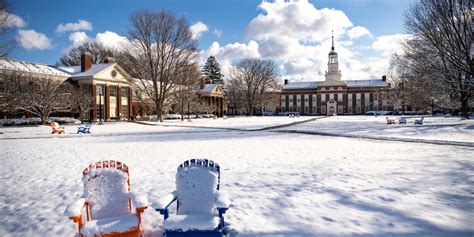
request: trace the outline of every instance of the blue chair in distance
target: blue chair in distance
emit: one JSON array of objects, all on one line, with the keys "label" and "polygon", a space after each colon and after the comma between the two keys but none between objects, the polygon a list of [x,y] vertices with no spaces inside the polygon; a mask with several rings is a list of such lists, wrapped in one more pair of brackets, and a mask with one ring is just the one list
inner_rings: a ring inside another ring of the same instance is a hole
[{"label": "blue chair in distance", "polygon": [[92,125],[92,123],[86,123],[84,127],[78,127],[78,129],[77,134],[82,133],[90,133],[90,129]]},{"label": "blue chair in distance", "polygon": [[[164,217],[163,226],[163,236],[222,236],[224,233],[224,214],[230,206],[230,202],[228,198],[220,192],[220,166],[212,161],[205,159],[192,159],[185,162],[178,167],[176,175],[176,190],[160,199],[154,205],[155,209],[161,213]],[[169,215],[169,206],[176,201],[176,214]]]},{"label": "blue chair in distance", "polygon": [[424,117],[420,117],[422,118],[420,119],[415,120],[414,124],[417,125],[422,125],[423,123]]}]

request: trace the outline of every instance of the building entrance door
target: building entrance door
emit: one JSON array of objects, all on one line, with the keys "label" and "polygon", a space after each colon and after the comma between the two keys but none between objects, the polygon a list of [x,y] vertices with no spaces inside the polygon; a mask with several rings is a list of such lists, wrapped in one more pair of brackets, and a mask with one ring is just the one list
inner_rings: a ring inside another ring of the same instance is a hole
[{"label": "building entrance door", "polygon": [[332,100],[327,102],[327,116],[332,116],[337,114],[336,111],[337,106],[337,102],[336,102]]}]

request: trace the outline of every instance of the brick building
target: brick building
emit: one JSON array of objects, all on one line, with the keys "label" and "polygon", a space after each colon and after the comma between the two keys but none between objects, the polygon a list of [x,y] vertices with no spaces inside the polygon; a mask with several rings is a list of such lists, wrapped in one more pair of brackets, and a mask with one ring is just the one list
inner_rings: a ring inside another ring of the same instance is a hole
[{"label": "brick building", "polygon": [[390,85],[386,80],[386,75],[379,79],[363,80],[341,80],[342,75],[339,69],[338,56],[334,48],[334,38],[333,36],[331,50],[328,56],[328,70],[325,76],[325,81],[290,82],[285,80],[282,91],[280,101],[281,112],[298,112],[302,114],[336,115],[337,114],[363,114],[370,110],[393,110],[393,106],[389,102]]},{"label": "brick building", "polygon": [[[0,59],[0,70],[2,77],[0,80],[0,93],[8,93],[8,75],[19,75],[24,77],[54,79],[76,84],[86,90],[89,90],[93,98],[93,102],[96,106],[92,109],[87,119],[98,120],[101,118],[106,121],[130,120],[131,110],[132,112],[131,101],[131,92],[128,79],[130,77],[121,66],[114,62],[113,58],[108,58],[105,63],[99,64],[92,64],[92,55],[87,52],[81,55],[81,65],[68,67],[62,66],[55,66],[5,59]],[[101,112],[102,116],[98,113]]]}]

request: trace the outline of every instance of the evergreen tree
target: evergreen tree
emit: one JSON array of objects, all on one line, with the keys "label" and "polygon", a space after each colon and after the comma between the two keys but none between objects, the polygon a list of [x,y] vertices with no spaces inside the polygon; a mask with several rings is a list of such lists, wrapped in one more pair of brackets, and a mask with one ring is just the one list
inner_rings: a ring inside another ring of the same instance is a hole
[{"label": "evergreen tree", "polygon": [[203,68],[203,73],[207,79],[211,80],[213,84],[224,84],[224,80],[223,79],[224,75],[221,72],[220,66],[215,57],[211,55],[207,60]]}]

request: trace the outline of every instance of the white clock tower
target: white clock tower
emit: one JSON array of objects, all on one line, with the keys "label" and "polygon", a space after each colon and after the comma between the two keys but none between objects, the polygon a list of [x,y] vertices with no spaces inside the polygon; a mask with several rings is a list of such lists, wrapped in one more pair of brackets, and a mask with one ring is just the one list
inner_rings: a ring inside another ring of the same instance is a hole
[{"label": "white clock tower", "polygon": [[328,56],[328,70],[325,75],[326,79],[326,81],[341,81],[341,72],[338,67],[338,56],[334,49],[334,37],[332,34],[332,46]]}]

